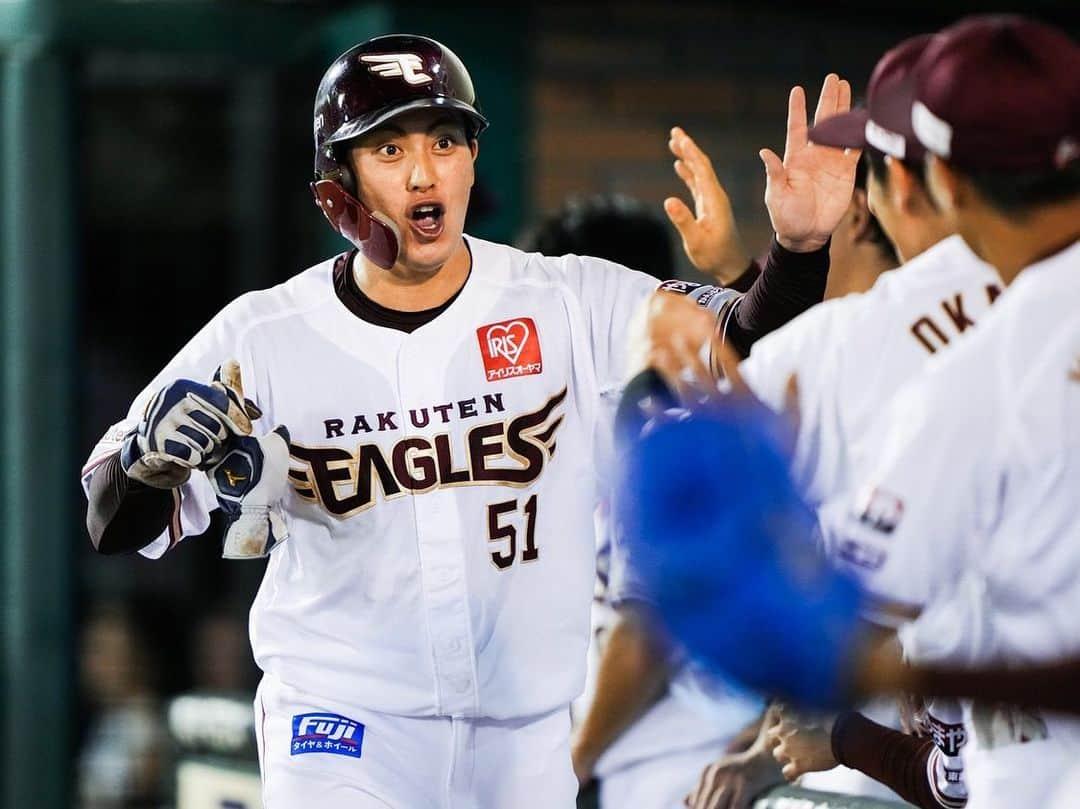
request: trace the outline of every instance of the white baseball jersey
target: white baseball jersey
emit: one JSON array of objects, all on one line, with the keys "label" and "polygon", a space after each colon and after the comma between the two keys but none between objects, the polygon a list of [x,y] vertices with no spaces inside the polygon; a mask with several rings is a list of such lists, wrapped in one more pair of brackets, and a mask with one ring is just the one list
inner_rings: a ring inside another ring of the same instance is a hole
[{"label": "white baseball jersey", "polygon": [[[619,736],[596,762],[595,773],[603,781],[648,763],[649,779],[656,779],[666,768],[655,763],[661,759],[669,758],[674,768],[684,764],[683,753],[702,750],[717,758],[735,735],[756,718],[759,705],[757,701],[732,701],[727,716],[720,717],[715,710],[707,716],[687,704],[669,690]],[[585,716],[596,690],[596,675],[606,636],[618,619],[609,588],[611,571],[612,529],[610,516],[603,507],[597,513],[597,578],[592,615],[593,639],[589,649],[589,674],[586,691],[573,705],[576,722]],[[684,787],[680,799],[693,787],[702,768],[692,772],[678,771],[672,776]],[[677,673],[675,679],[678,683],[683,677]],[[643,809],[650,804],[639,802]]]},{"label": "white baseball jersey", "polygon": [[[793,474],[809,502],[820,509],[827,552],[857,564],[863,561],[850,545],[835,541],[830,527],[834,514],[846,512],[846,494],[859,459],[866,453],[867,433],[896,390],[985,315],[1002,288],[998,272],[975,256],[959,236],[948,237],[897,269],[884,273],[869,291],[822,303],[756,343],[740,369],[748,385],[770,408],[781,410],[789,377],[795,373],[798,385],[799,429],[793,460]],[[896,797],[886,787],[851,769],[839,766],[830,771],[810,774],[800,782],[808,788],[885,798]],[[860,706],[862,711],[880,724],[899,726],[895,704],[888,699]],[[935,757],[935,765],[944,779],[944,766]]]},{"label": "white baseball jersey", "polygon": [[[263,408],[260,433],[282,423],[291,431],[291,489],[284,504],[290,538],[272,553],[249,619],[253,650],[259,666],[282,683],[305,692],[393,714],[504,718],[540,714],[568,704],[583,686],[595,565],[592,517],[596,502],[597,454],[605,433],[599,398],[625,382],[626,323],[657,285],[655,279],[602,260],[572,256],[549,258],[466,236],[473,257],[471,276],[446,311],[411,333],[374,325],[356,316],[347,305],[351,277],[343,262],[326,261],[269,290],[246,294],[225,308],[172,360],[133,403],[127,419],[95,448],[86,472],[112,451],[155,391],[174,378],[208,380],[221,362],[234,357],[241,363],[245,393]],[[160,557],[180,536],[201,534],[216,503],[204,474],[197,473],[182,488],[178,522],[143,553]]]},{"label": "white baseball jersey", "polygon": [[793,474],[811,505],[817,506],[848,489],[853,461],[862,454],[871,424],[897,389],[985,314],[1003,286],[995,270],[977,258],[958,235],[941,241],[899,268],[882,274],[870,290],[819,304],[756,343],[739,371],[755,395],[776,411],[782,410],[788,379],[794,373],[798,382],[799,430],[793,461]]},{"label": "white baseball jersey", "polygon": [[[921,610],[920,618],[900,630],[906,653],[915,660],[967,665],[1048,661],[1080,653],[1080,521],[1075,514],[1080,473],[1080,249],[1080,242],[1024,270],[977,330],[906,385],[876,428],[877,462],[852,506],[843,530],[862,558],[876,562],[860,569],[871,591],[883,599]],[[1066,764],[1080,755],[1080,721],[1011,707],[977,704],[965,706],[968,741],[964,756],[972,807],[1042,806]]]}]

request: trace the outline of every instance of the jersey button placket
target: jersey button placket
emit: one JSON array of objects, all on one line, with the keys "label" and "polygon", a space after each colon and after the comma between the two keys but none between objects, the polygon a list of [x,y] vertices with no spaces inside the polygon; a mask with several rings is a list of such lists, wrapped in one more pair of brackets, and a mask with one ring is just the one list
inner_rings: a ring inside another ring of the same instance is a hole
[{"label": "jersey button placket", "polygon": [[[452,490],[436,489],[412,497],[425,610],[431,638],[439,711],[445,714],[472,714],[475,710],[474,686],[468,640],[470,633],[466,586],[459,538],[462,522]],[[406,435],[430,437],[427,431],[420,431],[408,421],[409,408],[419,409],[448,399],[451,395],[439,385],[439,374],[432,373],[433,362],[438,368],[438,348],[425,344],[413,333],[406,341],[398,357],[399,389]],[[448,430],[453,426],[437,424],[434,431]]]}]

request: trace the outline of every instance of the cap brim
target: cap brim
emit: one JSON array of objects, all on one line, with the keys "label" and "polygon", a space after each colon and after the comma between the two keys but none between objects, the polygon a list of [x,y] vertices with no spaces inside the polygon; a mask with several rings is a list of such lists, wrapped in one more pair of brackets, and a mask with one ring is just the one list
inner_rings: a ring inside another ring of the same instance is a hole
[{"label": "cap brim", "polygon": [[839,114],[826,119],[810,128],[808,132],[808,138],[812,143],[829,147],[862,149],[867,147],[866,132],[866,126],[870,116],[867,108],[857,108],[848,112]]},{"label": "cap brim", "polygon": [[428,97],[411,100],[381,111],[377,114],[356,119],[344,125],[330,138],[325,141],[326,144],[343,142],[359,136],[407,112],[422,109],[442,109],[460,112],[473,122],[477,135],[487,127],[488,121],[470,105],[457,99],[443,96],[439,97]]}]

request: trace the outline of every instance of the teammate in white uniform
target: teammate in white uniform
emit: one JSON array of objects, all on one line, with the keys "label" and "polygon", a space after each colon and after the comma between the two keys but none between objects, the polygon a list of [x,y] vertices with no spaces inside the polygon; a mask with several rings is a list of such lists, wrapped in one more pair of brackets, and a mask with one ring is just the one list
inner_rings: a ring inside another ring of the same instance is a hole
[{"label": "teammate in white uniform", "polygon": [[[1080,484],[1080,440],[1075,417],[1080,411],[1080,323],[1075,306],[1080,290],[1080,47],[1063,33],[1022,18],[983,18],[961,22],[928,49],[916,69],[915,131],[930,153],[930,185],[939,206],[955,215],[960,233],[1011,285],[981,326],[902,390],[874,432],[871,469],[842,529],[851,555],[874,595],[922,614],[899,631],[906,651],[913,661],[973,667],[1051,661],[1080,652],[1075,613],[1080,602],[1079,523],[1075,518],[1075,496]],[[992,703],[967,703],[964,716],[969,742],[963,754],[972,809],[1044,805],[1064,772],[1080,753],[1080,724],[1074,719]]]},{"label": "teammate in white uniform", "polygon": [[[572,704],[574,735],[572,748],[575,770],[583,785],[594,781],[601,809],[616,809],[631,804],[643,809],[675,809],[698,772],[720,754],[735,734],[753,718],[755,701],[727,705],[726,716],[715,710],[705,713],[675,696],[681,677],[671,682],[670,649],[649,635],[635,611],[611,605],[611,559],[613,524],[608,498],[596,509],[597,575],[592,614],[593,633],[589,651],[585,693]],[[636,265],[661,281],[672,278],[676,272],[674,246],[670,227],[643,204],[619,195],[569,199],[561,209],[531,229],[522,243],[525,249],[556,255],[567,253],[585,254]],[[730,250],[731,260],[721,263],[711,260],[700,268],[705,272],[734,279],[744,272],[758,274],[745,251]],[[789,276],[775,276],[769,267],[769,288]],[[824,273],[819,271],[814,286],[820,296]],[[693,242],[715,256],[714,245]],[[732,225],[733,217],[726,200],[722,204]],[[698,227],[690,213],[691,227]],[[609,401],[613,411],[618,401]],[[711,219],[702,229],[715,224]]]},{"label": "teammate in white uniform", "polygon": [[[792,472],[809,503],[818,508],[842,497],[851,485],[852,470],[865,451],[867,432],[896,390],[925,366],[928,360],[981,320],[1003,286],[995,270],[977,258],[958,235],[949,235],[954,227],[930,201],[922,176],[923,151],[910,128],[911,70],[931,38],[923,35],[903,42],[882,57],[869,81],[867,107],[818,123],[808,133],[815,144],[867,150],[870,163],[867,199],[905,264],[881,275],[870,290],[824,302],[757,342],[738,370],[755,395],[777,412],[788,406],[788,382],[794,375],[798,385],[797,432]],[[863,775],[842,768],[804,778],[805,786],[832,791],[887,796],[892,794]],[[858,557],[856,548],[838,544],[830,552],[855,563],[873,564]],[[873,712],[878,722],[896,723],[895,712],[879,704]],[[703,806],[711,790],[702,789]]]},{"label": "teammate in white uniform", "polygon": [[[622,806],[630,800],[643,807],[672,807],[679,805],[705,764],[718,756],[721,748],[756,717],[761,702],[742,693],[736,694],[716,683],[702,684],[680,660],[669,663],[641,627],[648,624],[631,586],[623,586],[622,566],[615,562],[606,595],[614,601],[622,618],[601,658],[596,699],[576,741],[575,760],[581,773],[601,775],[601,806]],[[824,289],[828,234],[850,210],[855,170],[854,156],[810,147],[805,141],[806,111],[801,87],[794,89],[790,102],[787,139],[783,165],[777,157],[768,178],[767,200],[777,233],[766,270],[782,261],[789,271],[815,262],[814,274]],[[702,269],[713,271],[718,263],[726,264],[732,279],[745,266],[727,196],[717,180],[708,159],[682,130],[675,128],[669,145],[677,158],[676,170],[693,195],[696,217],[683,204],[668,199],[666,209],[680,231],[689,256]],[[848,85],[831,74],[823,84],[816,117],[819,121],[848,108],[850,100]],[[807,231],[806,222],[790,211],[812,212],[815,226]],[[655,705],[643,712],[667,686],[667,690]],[[839,193],[827,193],[834,183]]]},{"label": "teammate in white uniform", "polygon": [[[656,287],[655,279],[598,259],[548,258],[461,235],[482,119],[465,69],[449,49],[422,37],[394,36],[367,41],[337,59],[323,79],[316,105],[317,200],[330,221],[360,249],[304,271],[279,287],[243,295],[218,314],[158,375],[93,452],[84,474],[94,508],[114,487],[131,488],[111,516],[160,494],[177,508],[157,525],[168,527],[141,552],[157,558],[183,537],[204,532],[220,495],[200,471],[226,448],[242,417],[204,385],[227,358],[239,361],[245,394],[262,409],[259,432],[283,423],[291,435],[290,484],[282,509],[289,538],[274,549],[251,613],[251,644],[264,676],[255,704],[266,809],[316,805],[362,807],[569,807],[578,789],[569,758],[569,702],[582,690],[594,569],[592,520],[602,428],[599,401],[625,380],[625,324]],[[102,551],[122,549],[109,521],[91,515],[92,532]],[[175,473],[173,488],[154,489],[149,470]]]}]

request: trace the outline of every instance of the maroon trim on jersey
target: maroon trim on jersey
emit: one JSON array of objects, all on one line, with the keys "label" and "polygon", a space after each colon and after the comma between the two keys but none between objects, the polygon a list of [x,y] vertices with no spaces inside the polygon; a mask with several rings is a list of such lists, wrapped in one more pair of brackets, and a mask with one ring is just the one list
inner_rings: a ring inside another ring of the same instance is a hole
[{"label": "maroon trim on jersey", "polygon": [[[358,286],[351,268],[358,252],[355,249],[336,258],[332,274],[335,293],[341,302],[357,317],[373,325],[410,333],[432,321],[450,307],[462,292],[464,285],[445,302],[434,308],[418,311],[401,311],[382,306],[363,293]],[[471,249],[469,277],[471,277]]]}]

